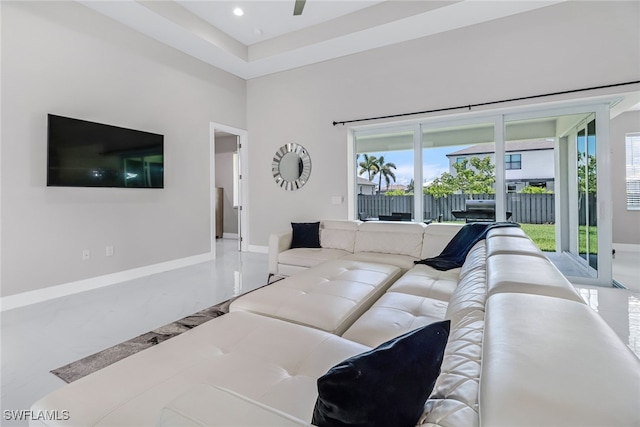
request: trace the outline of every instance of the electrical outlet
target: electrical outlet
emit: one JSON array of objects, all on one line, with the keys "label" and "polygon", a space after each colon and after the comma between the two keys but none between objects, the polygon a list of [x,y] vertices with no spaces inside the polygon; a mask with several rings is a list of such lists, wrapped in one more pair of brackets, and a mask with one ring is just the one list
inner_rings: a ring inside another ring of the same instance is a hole
[{"label": "electrical outlet", "polygon": [[90,258],[90,250],[83,250],[82,253],[82,260],[85,261],[89,260]]},{"label": "electrical outlet", "polygon": [[105,255],[108,257],[110,257],[114,255],[114,246],[112,245],[107,245],[105,249]]}]

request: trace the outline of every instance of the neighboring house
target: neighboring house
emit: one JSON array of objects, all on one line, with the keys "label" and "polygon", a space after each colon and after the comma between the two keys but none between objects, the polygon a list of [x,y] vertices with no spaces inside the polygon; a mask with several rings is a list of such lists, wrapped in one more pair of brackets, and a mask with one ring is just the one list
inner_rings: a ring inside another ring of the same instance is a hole
[{"label": "neighboring house", "polygon": [[385,193],[389,191],[399,190],[406,191],[408,187],[406,185],[398,184],[392,184],[382,190],[382,193]]},{"label": "neighboring house", "polygon": [[[507,192],[518,192],[528,186],[543,187],[553,192],[555,179],[554,164],[554,140],[538,140],[508,141],[505,148],[505,176]],[[495,143],[474,145],[448,154],[450,173],[455,174],[454,163],[459,163],[472,157],[482,158],[490,156],[495,165]]]},{"label": "neighboring house", "polygon": [[360,177],[356,177],[357,194],[366,195],[374,195],[376,191],[376,184],[370,181],[365,178]]}]

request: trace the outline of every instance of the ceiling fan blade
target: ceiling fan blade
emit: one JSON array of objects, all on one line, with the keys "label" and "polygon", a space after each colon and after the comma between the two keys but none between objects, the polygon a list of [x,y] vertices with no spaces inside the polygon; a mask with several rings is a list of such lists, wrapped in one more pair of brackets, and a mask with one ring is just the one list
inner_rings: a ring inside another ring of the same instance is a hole
[{"label": "ceiling fan blade", "polygon": [[305,5],[306,0],[295,0],[294,12],[293,13],[294,16],[298,16],[301,15]]}]

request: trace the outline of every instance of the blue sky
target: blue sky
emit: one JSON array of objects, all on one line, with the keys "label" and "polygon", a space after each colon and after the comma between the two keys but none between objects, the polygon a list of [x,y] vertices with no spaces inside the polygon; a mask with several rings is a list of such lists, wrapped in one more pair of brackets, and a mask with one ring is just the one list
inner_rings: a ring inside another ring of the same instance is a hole
[{"label": "blue sky", "polygon": [[[465,145],[463,146],[451,146],[427,149],[423,150],[423,166],[424,182],[428,184],[443,173],[449,171],[449,163],[446,154],[456,151],[469,146]],[[367,152],[367,154],[377,156],[383,155],[386,163],[394,163],[397,167],[394,171],[396,178],[396,184],[408,185],[413,177],[413,150],[406,150],[402,151]],[[384,189],[386,185],[383,177],[382,186]],[[378,175],[373,182],[378,183]],[[358,162],[363,160],[361,155]],[[366,172],[363,176],[362,177],[367,178]]]}]

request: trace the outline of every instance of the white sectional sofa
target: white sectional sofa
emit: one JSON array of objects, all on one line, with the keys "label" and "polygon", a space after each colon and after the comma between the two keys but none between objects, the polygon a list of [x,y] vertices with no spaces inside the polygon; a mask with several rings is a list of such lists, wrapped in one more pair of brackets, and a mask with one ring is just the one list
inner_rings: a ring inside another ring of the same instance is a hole
[{"label": "white sectional sofa", "polygon": [[288,276],[332,259],[347,259],[396,265],[405,271],[414,267],[414,261],[438,255],[463,225],[434,223],[428,226],[422,223],[373,221],[369,222],[332,220],[320,221],[320,240],[321,248],[291,248],[293,234],[291,230],[271,234],[269,242],[269,274],[283,276]]},{"label": "white sectional sofa", "polygon": [[[518,228],[495,228],[472,248],[461,268],[442,272],[421,264],[413,266],[413,260],[438,254],[460,227],[439,224],[361,223],[354,221],[325,221],[321,229],[322,248],[288,251],[285,232],[272,235],[271,273],[290,276],[238,299],[231,306],[231,312],[55,391],[33,405],[32,411],[69,410],[68,421],[34,421],[31,425],[126,426],[309,426],[318,396],[317,379],[342,360],[364,352],[406,332],[443,319],[450,320],[450,330],[439,377],[417,424],[424,427],[509,426],[640,426],[640,361],[578,294],[573,287]],[[385,241],[392,253],[381,252]]]}]

